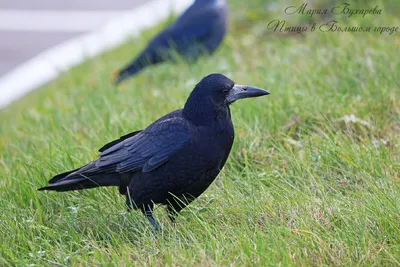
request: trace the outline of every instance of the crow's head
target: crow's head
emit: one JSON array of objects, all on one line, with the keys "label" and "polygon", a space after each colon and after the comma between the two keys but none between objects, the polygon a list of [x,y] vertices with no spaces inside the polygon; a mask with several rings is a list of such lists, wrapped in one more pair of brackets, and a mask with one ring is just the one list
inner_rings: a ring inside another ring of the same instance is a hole
[{"label": "crow's head", "polygon": [[210,74],[202,79],[195,87],[191,93],[187,101],[183,110],[184,115],[194,123],[198,125],[211,123],[210,120],[222,112],[229,112],[229,105],[239,99],[263,96],[269,94],[268,91],[254,87],[235,84],[232,80],[221,74]]},{"label": "crow's head", "polygon": [[270,94],[265,90],[250,86],[236,84],[231,80],[225,76],[221,74],[210,74],[202,79],[196,86],[192,92],[189,98],[193,97],[199,99],[203,98],[208,100],[217,106],[225,105],[229,105],[239,99],[257,97]]}]

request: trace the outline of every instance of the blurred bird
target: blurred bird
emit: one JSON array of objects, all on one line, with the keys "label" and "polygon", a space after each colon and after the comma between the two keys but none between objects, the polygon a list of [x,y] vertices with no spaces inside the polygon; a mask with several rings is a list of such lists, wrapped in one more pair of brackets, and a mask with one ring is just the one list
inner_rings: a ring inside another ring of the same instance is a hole
[{"label": "blurred bird", "polygon": [[173,221],[176,214],[208,188],[224,166],[230,152],[234,139],[234,131],[229,107],[235,100],[268,95],[267,91],[253,87],[241,85],[235,85],[233,81],[220,74],[212,74],[205,77],[196,85],[186,102],[183,109],[176,110],[162,117],[143,130],[131,133],[105,145],[100,150],[100,155],[98,159],[80,168],[57,175],[50,180],[47,186],[38,190],[44,190],[67,191],[92,188],[102,186],[118,186],[121,194],[125,195],[128,207],[141,210],[158,231],[159,226],[152,214],[154,204],[160,204],[167,205],[170,217]]},{"label": "blurred bird", "polygon": [[118,84],[131,76],[135,75],[147,66],[157,64],[169,60],[173,60],[176,55],[188,60],[195,60],[200,56],[204,54],[210,54],[214,52],[221,42],[226,32],[227,24],[227,6],[225,0],[196,0],[174,23],[165,29],[152,39],[144,50],[130,63],[125,67],[114,74],[115,78],[113,83]]}]

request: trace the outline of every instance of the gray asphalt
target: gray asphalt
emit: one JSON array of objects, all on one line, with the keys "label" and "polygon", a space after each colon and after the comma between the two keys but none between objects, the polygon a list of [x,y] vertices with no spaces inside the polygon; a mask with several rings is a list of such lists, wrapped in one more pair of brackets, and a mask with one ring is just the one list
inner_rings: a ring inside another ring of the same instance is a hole
[{"label": "gray asphalt", "polygon": [[66,1],[58,0],[0,0],[0,8],[3,9],[45,10],[120,10],[131,9],[139,5],[148,2],[145,0],[64,0]]},{"label": "gray asphalt", "polygon": [[[50,32],[28,31],[18,31],[0,30],[0,77],[20,64],[51,47],[61,43],[69,39],[84,33],[85,32]],[[130,10],[146,2],[146,0],[88,0],[84,1],[80,0],[70,0],[66,1],[54,0],[37,0],[33,1],[29,0],[0,0],[0,9],[26,10],[82,10],[86,11],[113,10]]]},{"label": "gray asphalt", "polygon": [[54,32],[30,32],[20,31],[16,32],[8,31],[0,31],[0,52],[0,76],[41,52],[46,50],[48,48],[63,42],[77,35],[79,33],[70,33],[66,32],[60,33]]}]

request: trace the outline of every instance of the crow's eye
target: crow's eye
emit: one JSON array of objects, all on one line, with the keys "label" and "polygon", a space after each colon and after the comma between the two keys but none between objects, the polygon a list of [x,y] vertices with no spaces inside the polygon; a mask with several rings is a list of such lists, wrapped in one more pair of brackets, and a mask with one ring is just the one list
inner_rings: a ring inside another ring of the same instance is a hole
[{"label": "crow's eye", "polygon": [[228,94],[230,90],[231,89],[224,89],[222,90],[223,94]]}]

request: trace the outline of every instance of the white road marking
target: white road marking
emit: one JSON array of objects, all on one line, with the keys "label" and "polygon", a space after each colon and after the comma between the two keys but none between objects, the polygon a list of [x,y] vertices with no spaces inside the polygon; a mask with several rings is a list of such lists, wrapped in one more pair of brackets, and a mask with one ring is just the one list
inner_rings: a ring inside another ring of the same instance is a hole
[{"label": "white road marking", "polygon": [[90,31],[102,26],[106,22],[117,17],[125,15],[130,12],[122,11],[100,11],[64,10],[24,10],[0,9],[0,30],[17,31],[40,31],[73,32]]},{"label": "white road marking", "polygon": [[38,55],[0,78],[0,109],[53,79],[57,77],[62,72],[80,63],[86,59],[94,57],[105,51],[117,46],[124,42],[127,37],[137,35],[145,28],[153,26],[167,17],[172,11],[178,13],[182,12],[193,0],[153,0],[144,4],[125,14],[108,22],[105,26],[95,31],[73,39],[50,49]]}]

